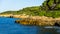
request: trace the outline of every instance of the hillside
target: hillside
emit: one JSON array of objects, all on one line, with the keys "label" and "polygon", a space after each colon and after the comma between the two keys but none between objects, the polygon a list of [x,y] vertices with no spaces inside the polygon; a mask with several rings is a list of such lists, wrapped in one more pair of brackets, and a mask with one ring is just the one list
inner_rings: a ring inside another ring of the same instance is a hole
[{"label": "hillside", "polygon": [[48,0],[46,0],[45,2],[44,0],[44,4],[43,2],[41,6],[37,6],[27,7],[17,11],[6,11],[0,14],[15,14],[13,15],[18,14],[16,15],[20,14],[18,15],[23,14],[24,14],[32,16],[44,16],[56,18],[54,17],[60,17],[60,4],[59,2],[58,4],[59,0],[56,0],[56,6],[54,6],[55,4],[54,5],[54,0],[50,0],[48,3]]}]

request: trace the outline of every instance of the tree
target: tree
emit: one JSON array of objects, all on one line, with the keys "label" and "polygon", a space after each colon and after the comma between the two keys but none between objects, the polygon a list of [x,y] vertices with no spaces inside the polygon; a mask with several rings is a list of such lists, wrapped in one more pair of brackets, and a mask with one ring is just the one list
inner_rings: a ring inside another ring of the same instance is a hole
[{"label": "tree", "polygon": [[60,0],[54,0],[54,1],[52,6],[49,5],[50,0],[47,0],[46,4],[49,10],[53,10],[57,5],[58,4],[60,4]]}]

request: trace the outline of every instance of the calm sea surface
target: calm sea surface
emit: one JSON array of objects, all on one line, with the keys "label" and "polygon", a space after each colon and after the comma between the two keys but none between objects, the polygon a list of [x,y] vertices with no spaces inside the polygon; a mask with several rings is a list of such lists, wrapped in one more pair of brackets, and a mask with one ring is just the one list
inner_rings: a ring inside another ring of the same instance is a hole
[{"label": "calm sea surface", "polygon": [[48,26],[44,27],[34,26],[26,26],[19,24],[15,23],[15,20],[20,20],[16,18],[8,18],[0,17],[0,34],[60,34],[60,27],[56,27],[52,28],[53,27],[46,27]]}]

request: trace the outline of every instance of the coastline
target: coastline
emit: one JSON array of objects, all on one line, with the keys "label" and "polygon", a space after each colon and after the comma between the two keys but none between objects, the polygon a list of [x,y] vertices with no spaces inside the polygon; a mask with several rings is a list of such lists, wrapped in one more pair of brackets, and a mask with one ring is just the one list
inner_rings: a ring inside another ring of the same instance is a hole
[{"label": "coastline", "polygon": [[[35,16],[23,15],[18,15],[6,14],[8,15],[4,14],[6,15],[0,15],[0,17],[1,17],[5,16],[3,17],[15,18],[21,18],[21,20],[16,20],[15,22],[20,24],[27,25],[33,25],[46,26],[54,26],[55,24],[56,23],[60,25],[60,16],[59,18],[55,18],[43,16]],[[11,17],[11,16],[12,16],[13,17]]]},{"label": "coastline", "polygon": [[21,20],[16,20],[16,24],[17,23],[25,25],[32,25],[45,26],[60,26],[60,16],[59,18],[55,18],[43,16],[30,16],[32,17],[24,18]]},{"label": "coastline", "polygon": [[24,15],[26,14],[19,15],[7,14],[0,14],[0,17],[7,17],[18,18],[26,18],[30,16],[28,15]]}]

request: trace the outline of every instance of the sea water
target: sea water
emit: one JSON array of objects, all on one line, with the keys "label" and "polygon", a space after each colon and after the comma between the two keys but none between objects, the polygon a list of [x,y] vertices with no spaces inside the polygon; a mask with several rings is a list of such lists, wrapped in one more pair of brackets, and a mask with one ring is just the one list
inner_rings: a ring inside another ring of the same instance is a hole
[{"label": "sea water", "polygon": [[15,20],[21,20],[17,18],[10,18],[0,17],[0,34],[60,34],[60,29],[56,28],[46,28],[38,26],[25,26],[21,24],[15,23]]}]

